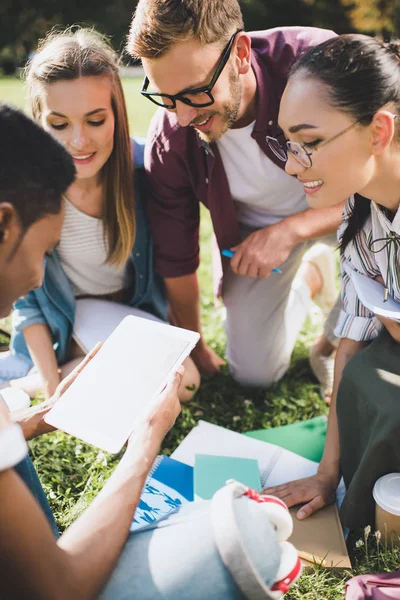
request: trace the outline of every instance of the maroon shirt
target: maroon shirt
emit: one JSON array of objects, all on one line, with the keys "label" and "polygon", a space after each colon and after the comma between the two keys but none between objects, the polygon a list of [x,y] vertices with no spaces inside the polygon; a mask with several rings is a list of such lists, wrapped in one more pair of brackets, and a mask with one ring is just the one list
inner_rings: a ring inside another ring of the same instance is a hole
[{"label": "maroon shirt", "polygon": [[[224,167],[216,144],[208,144],[201,140],[194,127],[180,127],[175,114],[160,108],[153,117],[149,129],[145,153],[145,167],[148,174],[148,194],[147,207],[155,247],[155,271],[164,277],[178,277],[196,272],[199,262],[199,233],[200,201],[210,210],[213,226],[220,249],[233,247],[241,242],[235,208]],[[257,80],[256,121],[251,136],[270,159],[283,169],[285,165],[270,150],[266,141],[266,135],[276,137],[281,131],[277,124],[280,100],[287,81],[288,74],[295,61],[310,48],[334,36],[332,31],[306,27],[286,27],[251,33],[252,47],[251,64]]]}]

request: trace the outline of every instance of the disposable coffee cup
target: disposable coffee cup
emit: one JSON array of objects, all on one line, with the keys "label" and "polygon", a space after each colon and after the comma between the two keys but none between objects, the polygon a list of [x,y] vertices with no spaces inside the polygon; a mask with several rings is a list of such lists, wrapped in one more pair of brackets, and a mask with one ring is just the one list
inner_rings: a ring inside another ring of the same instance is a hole
[{"label": "disposable coffee cup", "polygon": [[376,482],[373,489],[373,495],[376,505],[376,529],[380,531],[382,536],[383,540],[389,543],[400,546],[400,473],[392,473],[380,477]]},{"label": "disposable coffee cup", "polygon": [[20,389],[9,387],[0,390],[0,395],[7,405],[10,411],[26,408],[30,406],[30,398],[28,394],[24,391]]}]

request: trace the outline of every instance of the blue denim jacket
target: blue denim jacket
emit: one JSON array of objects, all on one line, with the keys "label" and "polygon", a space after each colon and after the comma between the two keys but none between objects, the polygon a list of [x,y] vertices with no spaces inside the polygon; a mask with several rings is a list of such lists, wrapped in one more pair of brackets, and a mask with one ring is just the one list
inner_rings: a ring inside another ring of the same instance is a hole
[{"label": "blue denim jacket", "polygon": [[[61,364],[66,361],[73,329],[76,306],[75,298],[69,281],[61,265],[57,251],[54,251],[47,259],[42,287],[29,293],[26,297],[17,301],[12,314],[12,334],[10,346],[12,351],[32,363],[23,333],[24,329],[32,324],[41,323],[46,324],[50,329],[58,363]],[[162,278],[153,272],[153,245],[145,209],[146,195],[143,164],[144,140],[133,139],[135,175],[136,237],[130,260],[134,262],[135,281],[134,294],[128,304],[153,314],[166,321],[168,308],[165,289]]]}]

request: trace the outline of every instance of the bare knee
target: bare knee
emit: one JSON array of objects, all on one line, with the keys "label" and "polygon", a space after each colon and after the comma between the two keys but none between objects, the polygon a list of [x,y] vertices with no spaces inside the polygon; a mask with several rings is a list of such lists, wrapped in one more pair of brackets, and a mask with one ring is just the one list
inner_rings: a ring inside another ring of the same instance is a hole
[{"label": "bare knee", "polygon": [[183,366],[185,367],[185,371],[180,388],[178,393],[180,402],[183,403],[190,401],[200,386],[201,379],[200,374],[196,366],[190,357],[184,361]]}]

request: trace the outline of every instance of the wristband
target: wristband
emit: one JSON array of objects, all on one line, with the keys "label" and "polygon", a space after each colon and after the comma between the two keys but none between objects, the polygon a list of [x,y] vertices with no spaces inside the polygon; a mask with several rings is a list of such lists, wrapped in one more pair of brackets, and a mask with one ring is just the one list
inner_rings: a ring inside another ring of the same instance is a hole
[{"label": "wristband", "polygon": [[0,431],[0,472],[15,466],[23,460],[28,455],[28,447],[21,428],[18,424],[10,424]]}]

